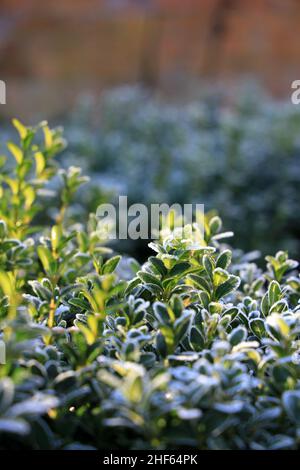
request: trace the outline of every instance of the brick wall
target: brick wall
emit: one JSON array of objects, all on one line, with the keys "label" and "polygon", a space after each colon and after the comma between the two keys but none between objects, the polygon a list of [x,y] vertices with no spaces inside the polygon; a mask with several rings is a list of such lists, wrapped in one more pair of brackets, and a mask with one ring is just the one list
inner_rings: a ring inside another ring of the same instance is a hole
[{"label": "brick wall", "polygon": [[0,79],[7,81],[8,105],[2,112],[21,115],[45,115],[46,110],[50,115],[61,112],[72,103],[79,91],[86,90],[100,90],[108,86],[140,81],[175,96],[193,93],[199,78],[211,81],[215,79],[227,82],[246,76],[256,76],[273,94],[286,95],[290,92],[290,81],[300,77],[300,0],[74,0],[0,0]]}]

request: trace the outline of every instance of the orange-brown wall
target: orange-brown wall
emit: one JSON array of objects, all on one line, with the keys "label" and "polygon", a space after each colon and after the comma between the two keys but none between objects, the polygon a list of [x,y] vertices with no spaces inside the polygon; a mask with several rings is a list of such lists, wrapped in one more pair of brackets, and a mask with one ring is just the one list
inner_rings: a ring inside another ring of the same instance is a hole
[{"label": "orange-brown wall", "polygon": [[0,78],[7,82],[8,106],[4,112],[21,114],[36,113],[41,115],[61,112],[71,103],[78,92],[85,90],[99,90],[109,86],[140,81],[174,95],[183,95],[191,92],[199,79],[229,81],[248,76],[258,78],[272,94],[289,95],[291,81],[300,77],[300,0],[77,0],[0,0]]}]

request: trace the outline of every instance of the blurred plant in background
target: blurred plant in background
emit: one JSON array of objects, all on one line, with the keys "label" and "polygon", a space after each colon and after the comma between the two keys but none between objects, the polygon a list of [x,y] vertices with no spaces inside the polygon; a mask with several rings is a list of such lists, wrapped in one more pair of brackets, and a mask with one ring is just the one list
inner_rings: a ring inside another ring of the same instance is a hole
[{"label": "blurred plant in background", "polygon": [[[110,200],[114,193],[128,195],[130,203],[137,202],[150,203],[155,202],[204,203],[207,210],[217,209],[222,216],[226,228],[234,229],[236,246],[247,250],[259,248],[263,253],[279,250],[282,245],[296,257],[300,252],[300,227],[298,214],[300,171],[300,110],[289,102],[275,102],[266,97],[261,90],[239,91],[236,97],[231,101],[219,92],[204,92],[200,100],[184,105],[165,104],[140,87],[124,87],[105,94],[99,103],[84,98],[71,117],[65,121],[66,133],[71,145],[64,157],[66,162],[75,161],[91,173],[94,186],[94,196],[84,195],[92,205],[93,211],[98,203],[98,190],[102,187],[101,198],[108,191]],[[136,244],[127,248],[136,255],[137,248]]]}]

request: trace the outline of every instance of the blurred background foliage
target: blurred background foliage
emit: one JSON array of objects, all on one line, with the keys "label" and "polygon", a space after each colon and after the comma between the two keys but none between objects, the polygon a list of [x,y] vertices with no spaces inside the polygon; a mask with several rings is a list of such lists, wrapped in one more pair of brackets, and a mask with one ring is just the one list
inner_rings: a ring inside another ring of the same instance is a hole
[{"label": "blurred background foliage", "polygon": [[[234,103],[230,103],[223,93],[204,92],[199,99],[184,105],[170,105],[156,99],[143,88],[126,87],[106,93],[97,106],[85,97],[65,125],[67,138],[71,144],[65,152],[65,161],[83,165],[86,172],[93,175],[94,196],[88,195],[90,207],[94,211],[99,200],[97,188],[101,188],[113,201],[118,194],[128,195],[128,202],[159,203],[204,203],[207,211],[217,210],[224,220],[225,228],[234,230],[236,246],[246,250],[260,249],[264,254],[274,252],[283,246],[294,256],[299,255],[300,231],[298,210],[300,173],[300,109],[285,102],[272,101],[256,88],[250,86],[238,93]],[[131,251],[139,249],[135,246],[126,247]]]}]

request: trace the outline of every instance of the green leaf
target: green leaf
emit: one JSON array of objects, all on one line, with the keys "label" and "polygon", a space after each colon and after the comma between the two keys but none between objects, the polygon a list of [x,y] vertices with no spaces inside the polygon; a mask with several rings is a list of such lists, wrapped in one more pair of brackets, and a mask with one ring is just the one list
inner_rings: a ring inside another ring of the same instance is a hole
[{"label": "green leaf", "polygon": [[173,277],[184,274],[190,267],[190,264],[187,262],[181,262],[179,263],[178,263],[174,266],[172,268],[168,273],[168,277]]},{"label": "green leaf", "polygon": [[165,276],[167,272],[167,270],[162,260],[156,257],[151,256],[149,259],[150,264],[153,265],[157,272],[163,276]]},{"label": "green leaf", "polygon": [[173,312],[164,304],[160,302],[155,302],[153,306],[153,309],[155,317],[161,325],[162,324],[168,325],[172,323],[171,322],[175,320],[175,318]]},{"label": "green leaf", "polygon": [[222,222],[220,218],[221,217],[215,216],[209,221],[209,226],[210,232],[212,236],[216,234],[221,230],[222,226]]},{"label": "green leaf", "polygon": [[20,419],[7,418],[3,417],[5,418],[0,418],[0,434],[2,433],[13,434],[21,436],[24,436],[30,433],[30,427],[28,423]]},{"label": "green leaf", "polygon": [[74,371],[70,370],[69,371],[63,372],[57,376],[53,384],[54,388],[60,393],[65,393],[72,390],[76,387],[77,383],[76,373]]},{"label": "green leaf", "polygon": [[138,403],[142,400],[143,394],[143,386],[142,377],[138,376],[137,375],[128,385],[128,387],[126,391],[126,394],[130,401],[134,403]]},{"label": "green leaf", "polygon": [[7,145],[7,146],[11,153],[14,157],[16,161],[19,165],[22,163],[23,159],[23,151],[17,145],[12,142],[8,142]]},{"label": "green leaf", "polygon": [[287,414],[291,421],[295,423],[299,426],[300,422],[300,391],[298,390],[290,390],[284,392],[282,398],[283,406]]},{"label": "green leaf", "polygon": [[48,150],[52,147],[53,143],[53,136],[52,132],[48,126],[46,122],[45,124],[42,128],[43,128],[45,144],[46,149]]},{"label": "green leaf", "polygon": [[204,255],[203,258],[203,265],[209,277],[212,278],[213,274],[214,266],[211,259],[209,255]]},{"label": "green leaf", "polygon": [[53,251],[57,251],[57,250],[62,238],[62,229],[60,225],[54,225],[51,230],[51,243]]},{"label": "green leaf", "polygon": [[240,284],[240,280],[238,276],[230,275],[229,279],[223,283],[218,286],[215,293],[215,298],[218,300],[232,292],[238,288]]},{"label": "green leaf", "polygon": [[217,403],[213,405],[213,408],[218,411],[225,414],[225,415],[236,414],[242,411],[244,405],[243,401],[237,400],[233,400],[235,401],[221,403]]},{"label": "green leaf", "polygon": [[228,338],[229,342],[230,342],[231,346],[235,346],[238,344],[244,342],[247,337],[247,332],[246,328],[242,326],[239,326],[234,329],[233,329]]},{"label": "green leaf", "polygon": [[144,282],[148,284],[154,284],[162,288],[160,280],[155,276],[145,271],[139,271],[137,274],[140,279]]},{"label": "green leaf", "polygon": [[159,333],[156,336],[156,347],[158,352],[162,357],[166,357],[168,353],[167,344],[165,339],[162,333],[161,332],[157,332]]},{"label": "green leaf", "polygon": [[10,417],[17,417],[31,415],[41,415],[46,413],[50,409],[54,408],[58,406],[59,402],[58,398],[54,396],[42,394],[37,393],[37,394],[27,399],[17,403],[10,407],[9,411],[6,413]]},{"label": "green leaf", "polygon": [[14,390],[14,385],[12,380],[6,377],[0,381],[0,412],[2,415],[11,404],[13,400],[15,391]]},{"label": "green leaf", "polygon": [[227,269],[231,262],[232,254],[230,250],[224,250],[218,257],[216,263],[216,267],[218,268]]},{"label": "green leaf", "polygon": [[250,328],[254,335],[255,335],[259,338],[263,338],[265,336],[266,332],[265,327],[265,323],[263,319],[257,318],[255,319],[253,319],[249,321]]},{"label": "green leaf", "polygon": [[20,136],[21,140],[25,140],[27,136],[28,132],[28,130],[18,119],[14,118],[13,120],[12,118],[12,122],[14,126],[17,130]]},{"label": "green leaf", "polygon": [[283,339],[288,338],[290,331],[290,329],[288,325],[284,320],[281,315],[274,313],[268,317],[265,323],[265,325],[266,329],[270,336],[279,341]]},{"label": "green leaf", "polygon": [[184,305],[181,298],[177,295],[173,295],[171,300],[170,303],[172,309],[176,318],[180,317],[181,314],[184,308]]},{"label": "green leaf", "polygon": [[40,177],[42,174],[45,168],[46,164],[46,160],[42,152],[38,151],[39,152],[35,152],[34,157],[35,157],[36,167],[36,171],[37,177]]},{"label": "green leaf", "polygon": [[12,273],[8,273],[3,271],[0,271],[0,287],[5,295],[7,295],[9,299],[10,298],[13,296],[14,292],[14,283],[12,277]]},{"label": "green leaf", "polygon": [[121,256],[116,256],[111,258],[103,264],[103,273],[105,274],[109,274],[115,271],[121,259]]},{"label": "green leaf", "polygon": [[31,286],[34,292],[39,298],[48,302],[50,302],[51,298],[52,298],[52,294],[51,290],[42,285],[40,282],[36,281],[29,281],[29,283]]},{"label": "green leaf", "polygon": [[205,344],[205,340],[202,334],[199,330],[199,329],[193,326],[191,329],[190,336],[190,341],[195,351],[200,351],[204,348]]},{"label": "green leaf", "polygon": [[213,273],[213,283],[215,287],[216,287],[225,282],[229,277],[229,273],[223,269],[221,268],[216,268]]},{"label": "green leaf", "polygon": [[264,316],[266,317],[269,313],[269,301],[268,292],[266,292],[263,297],[261,301],[261,310]]},{"label": "green leaf", "polygon": [[177,343],[178,343],[183,340],[189,329],[190,325],[193,315],[193,313],[189,311],[185,311],[181,316],[181,317],[176,320],[174,325],[175,331],[175,336]]},{"label": "green leaf", "polygon": [[78,307],[83,310],[87,310],[86,311],[90,310],[90,306],[88,302],[84,299],[82,299],[77,297],[75,298],[70,298],[68,301],[69,304],[73,306]]},{"label": "green leaf", "polygon": [[39,245],[37,248],[37,252],[45,272],[48,273],[52,274],[54,271],[55,266],[55,262],[50,251],[47,247],[43,245]]},{"label": "green leaf", "polygon": [[271,306],[281,298],[281,291],[279,283],[276,281],[272,281],[269,286],[268,291],[268,296],[269,306]]},{"label": "green leaf", "polygon": [[125,293],[127,295],[131,293],[134,289],[140,285],[140,279],[137,277],[134,278],[128,282]]},{"label": "green leaf", "polygon": [[4,222],[6,221],[0,220],[0,240],[2,240],[6,237],[7,233],[7,224]]},{"label": "green leaf", "polygon": [[162,289],[159,285],[151,283],[147,283],[142,286],[154,295],[158,297],[159,299],[163,291]]}]

